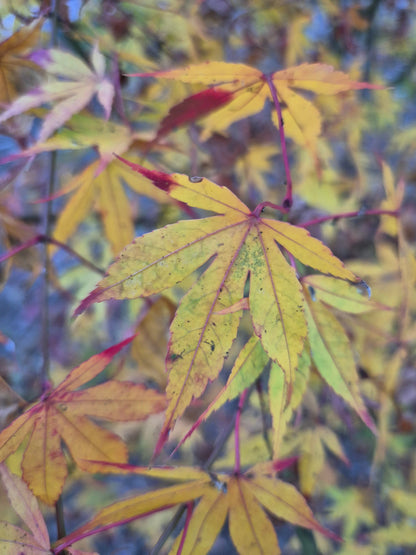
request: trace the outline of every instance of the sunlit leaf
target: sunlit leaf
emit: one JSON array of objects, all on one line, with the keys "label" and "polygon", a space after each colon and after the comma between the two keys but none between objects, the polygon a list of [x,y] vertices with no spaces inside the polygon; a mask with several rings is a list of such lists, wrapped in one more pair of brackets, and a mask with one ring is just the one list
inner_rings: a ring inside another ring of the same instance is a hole
[{"label": "sunlit leaf", "polygon": [[353,354],[349,340],[345,331],[332,312],[320,301],[313,301],[309,292],[305,290],[305,296],[307,300],[305,307],[305,313],[308,324],[308,335],[312,358],[318,371],[326,382],[354,409],[366,425],[376,434],[375,426],[363,402],[359,387],[359,379]]},{"label": "sunlit leaf", "polygon": [[311,237],[305,229],[275,220],[263,218],[252,212],[228,189],[217,185],[205,179],[152,171],[128,162],[131,167],[146,177],[172,197],[194,207],[216,212],[217,216],[179,222],[138,238],[122,252],[120,258],[108,269],[108,274],[76,310],[78,314],[92,303],[112,299],[132,298],[155,294],[178,283],[195,270],[210,260],[209,266],[182,300],[172,323],[167,360],[169,379],[167,394],[170,401],[158,448],[165,442],[167,433],[192,400],[202,394],[209,380],[216,378],[236,336],[242,311],[226,310],[242,301],[246,279],[250,280],[249,303],[254,330],[268,356],[278,363],[284,373],[290,395],[299,354],[302,350],[306,332],[301,289],[293,268],[287,261],[280,248],[285,249],[302,262],[322,272],[353,281],[357,279],[320,241]]}]

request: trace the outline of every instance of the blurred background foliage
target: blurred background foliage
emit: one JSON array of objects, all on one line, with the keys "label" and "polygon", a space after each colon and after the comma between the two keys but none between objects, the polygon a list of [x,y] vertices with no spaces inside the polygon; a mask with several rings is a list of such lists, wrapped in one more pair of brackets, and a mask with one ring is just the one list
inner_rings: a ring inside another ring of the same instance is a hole
[{"label": "blurred background foliage", "polygon": [[[346,543],[335,547],[325,538],[295,531],[290,525],[276,522],[283,553],[412,554],[416,543],[416,456],[415,283],[416,199],[416,6],[412,0],[331,1],[154,0],[60,0],[50,1],[2,0],[0,7],[0,100],[2,107],[38,86],[78,75],[78,90],[86,86],[80,77],[84,65],[112,87],[111,115],[105,119],[106,102],[93,95],[41,142],[42,125],[57,99],[1,123],[0,134],[0,247],[3,253],[44,233],[71,248],[48,247],[51,263],[39,245],[22,251],[1,264],[0,321],[0,426],[9,423],[27,401],[35,400],[43,391],[45,357],[50,359],[52,380],[59,382],[72,367],[138,328],[140,335],[121,363],[112,365],[112,374],[163,389],[166,384],[164,365],[169,323],[187,282],[157,299],[96,305],[74,322],[70,316],[80,300],[92,289],[104,269],[133,237],[187,216],[179,206],[114,160],[113,152],[162,171],[205,176],[231,189],[251,207],[263,200],[280,203],[285,193],[283,164],[276,130],[270,119],[271,107],[201,141],[198,121],[154,141],[159,124],[172,106],[200,88],[176,82],[127,76],[131,73],[155,71],[211,60],[250,64],[267,73],[302,63],[326,63],[348,73],[355,80],[383,84],[384,89],[316,98],[324,123],[315,158],[306,150],[289,141],[295,198],[289,221],[296,224],[333,213],[402,206],[398,225],[389,217],[369,216],[333,221],[310,229],[371,286],[372,299],[392,309],[362,314],[339,314],[351,342],[362,380],[362,390],[380,431],[375,438],[314,373],[284,439],[283,455],[298,455],[298,464],[284,473],[308,497],[316,517],[343,536]],[[71,530],[103,505],[149,485],[144,478],[93,477],[74,468],[64,493],[65,517]],[[84,542],[86,547],[104,553],[147,553],[164,529],[170,517],[168,511]],[[261,395],[252,395],[242,419],[242,462],[247,465],[268,459]],[[205,462],[235,408],[232,403],[213,415],[179,452],[177,462],[196,465]],[[144,423],[112,426],[128,442],[133,463],[147,464],[162,421],[158,415]],[[203,398],[191,407],[169,439],[173,447],[220,389],[214,382]],[[44,51],[52,48],[71,55],[53,72],[48,63],[38,65]],[[212,553],[233,553],[226,531],[215,543]],[[226,447],[216,466],[232,465],[232,448]],[[45,290],[45,270],[50,284]]]}]

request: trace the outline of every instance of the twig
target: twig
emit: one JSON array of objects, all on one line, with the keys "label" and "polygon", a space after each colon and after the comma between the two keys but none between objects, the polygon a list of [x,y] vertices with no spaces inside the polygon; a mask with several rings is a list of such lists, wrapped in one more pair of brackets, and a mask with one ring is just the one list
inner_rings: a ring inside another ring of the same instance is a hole
[{"label": "twig", "polygon": [[240,452],[240,423],[241,415],[249,390],[248,388],[242,392],[238,405],[235,421],[235,460],[234,471],[236,475],[240,474],[241,467]]},{"label": "twig", "polygon": [[57,528],[57,535],[58,539],[60,539],[66,536],[66,532],[64,519],[63,508],[62,496],[60,496],[57,501],[55,505],[56,520]]},{"label": "twig", "polygon": [[273,458],[273,451],[269,436],[267,432],[266,411],[266,405],[261,380],[259,377],[256,381],[256,387],[260,402],[261,413],[262,421],[262,435],[266,445],[268,452],[270,460],[274,459]]},{"label": "twig", "polygon": [[[372,61],[374,50],[373,48],[374,44],[375,31],[374,26],[374,22],[378,8],[381,3],[381,0],[373,0],[371,4],[366,8],[365,16],[368,22],[368,26],[365,39],[365,49],[366,57],[363,70],[363,81],[369,81],[370,77]],[[362,94],[364,98],[368,98],[369,90],[362,90]]]},{"label": "twig", "polygon": [[261,213],[264,209],[265,207],[269,207],[273,209],[277,210],[285,214],[288,213],[289,209],[288,207],[278,205],[268,201],[265,201],[258,204],[252,213],[254,216],[259,217]]},{"label": "twig", "polygon": [[183,547],[186,537],[189,525],[192,515],[194,506],[194,502],[192,501],[188,503],[187,502],[186,508],[187,506],[187,512],[186,519],[183,530],[180,542],[180,544],[177,551],[177,555],[181,555]]},{"label": "twig", "polygon": [[272,74],[265,74],[264,77],[270,89],[271,93],[278,117],[278,126],[281,146],[286,178],[286,194],[282,204],[285,209],[290,209],[293,203],[292,192],[292,182],[286,144],[284,129],[284,125],[280,103],[278,98],[277,91],[272,79]]},{"label": "twig", "polygon": [[94,264],[75,251],[69,246],[52,237],[43,234],[39,234],[18,246],[6,252],[4,255],[0,256],[0,263],[6,260],[24,250],[40,243],[50,243],[64,250],[69,254],[80,261],[84,266],[101,275],[105,275],[105,271]]},{"label": "twig", "polygon": [[322,223],[333,220],[338,220],[344,218],[348,218],[365,216],[372,215],[389,215],[393,216],[398,217],[400,212],[399,210],[386,210],[374,209],[372,210],[366,210],[364,211],[360,210],[352,212],[342,213],[320,217],[301,224],[297,224],[297,227],[308,227],[313,225]]}]

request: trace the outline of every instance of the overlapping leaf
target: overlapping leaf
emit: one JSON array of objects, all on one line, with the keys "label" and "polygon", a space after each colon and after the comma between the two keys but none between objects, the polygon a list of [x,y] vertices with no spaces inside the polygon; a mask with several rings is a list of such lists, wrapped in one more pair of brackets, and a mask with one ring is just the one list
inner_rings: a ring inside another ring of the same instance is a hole
[{"label": "overlapping leaf", "polygon": [[235,338],[243,307],[241,302],[248,277],[250,282],[248,301],[254,330],[267,354],[282,367],[290,396],[298,358],[306,336],[306,325],[303,313],[303,296],[294,269],[287,261],[281,249],[286,250],[302,262],[322,272],[338,277],[355,281],[356,277],[318,240],[311,237],[307,231],[284,222],[261,217],[251,211],[229,190],[202,178],[190,178],[179,174],[169,175],[126,162],[132,167],[174,198],[191,206],[215,212],[216,216],[195,220],[183,221],[152,232],[137,239],[123,251],[118,260],[109,269],[107,275],[77,309],[78,314],[93,302],[152,295],[174,285],[209,261],[209,266],[182,300],[172,324],[167,360],[169,379],[167,394],[170,401],[158,448],[165,442],[168,431],[192,400],[202,394],[208,382],[217,376]]},{"label": "overlapping leaf", "polygon": [[368,427],[376,432],[375,426],[364,404],[359,387],[359,378],[350,342],[345,331],[331,310],[321,301],[312,299],[309,291],[305,289],[304,293],[307,300],[305,307],[305,314],[308,326],[308,335],[312,358],[318,371],[326,382],[353,408]]},{"label": "overlapping leaf", "polygon": [[111,244],[114,255],[118,254],[123,247],[134,238],[133,216],[131,212],[131,204],[125,191],[125,184],[139,194],[151,198],[160,203],[172,202],[170,198],[162,191],[153,186],[146,178],[139,179],[129,168],[114,159],[114,154],[124,154],[135,147],[145,150],[149,143],[125,125],[104,121],[85,112],[75,115],[58,131],[51,137],[24,150],[4,158],[1,162],[8,162],[45,152],[57,150],[77,150],[93,147],[98,151],[99,159],[94,161],[77,174],[70,178],[56,196],[68,193],[73,193],[63,210],[59,213],[54,232],[54,238],[65,243],[89,214],[93,206],[97,209],[103,221],[105,234]]},{"label": "overlapping leaf", "polygon": [[15,97],[24,84],[24,78],[28,70],[32,72],[40,70],[37,65],[27,58],[27,54],[37,43],[40,36],[40,30],[44,20],[38,20],[29,25],[23,27],[17,31],[7,39],[0,43],[0,103],[11,102]]},{"label": "overlapping leaf", "polygon": [[[215,131],[222,131],[234,122],[258,112],[262,109],[267,98],[272,98],[268,78],[272,81],[283,109],[283,118],[286,134],[300,145],[306,145],[314,151],[317,138],[321,131],[321,114],[311,101],[298,92],[331,95],[347,91],[368,88],[381,88],[377,85],[352,81],[345,73],[335,70],[331,66],[323,64],[304,64],[275,72],[269,76],[254,68],[243,64],[234,64],[223,62],[206,62],[206,63],[165,71],[135,74],[141,76],[151,76],[182,81],[186,83],[199,83],[213,87],[195,94],[175,106],[161,124],[159,135],[163,134],[198,117],[205,116],[203,122],[204,130],[201,137],[204,141]],[[275,113],[272,120],[277,124],[277,117]]]},{"label": "overlapping leaf", "polygon": [[325,448],[343,462],[350,464],[336,435],[331,429],[324,426],[317,426],[315,427],[297,431],[288,441],[285,445],[286,449],[292,450],[295,446],[300,452],[298,462],[298,466],[300,485],[300,489],[305,495],[310,496],[312,495],[322,472],[326,461]]},{"label": "overlapping leaf", "polygon": [[179,484],[146,493],[118,502],[103,509],[89,522],[55,544],[57,550],[73,543],[90,534],[170,507],[174,505],[200,499],[192,515],[188,526],[176,540],[171,553],[177,553],[178,545],[183,542],[181,554],[202,555],[208,553],[225,522],[227,515],[231,538],[239,553],[259,554],[264,553],[280,553],[277,536],[267,512],[292,524],[320,532],[329,538],[338,539],[337,536],[320,525],[314,518],[311,510],[302,496],[293,486],[265,473],[261,467],[254,467],[242,475],[214,474],[193,468],[157,468],[151,469],[122,465],[102,465],[92,463],[91,469],[100,472],[134,473],[167,480],[180,480]]},{"label": "overlapping leaf", "polygon": [[133,339],[130,338],[92,357],[70,372],[61,384],[44,396],[0,433],[0,461],[4,460],[12,453],[29,437],[24,453],[22,464],[23,477],[33,492],[46,503],[53,504],[60,495],[67,473],[67,467],[65,457],[62,451],[61,441],[65,442],[75,462],[81,467],[84,460],[100,460],[116,462],[127,462],[127,448],[119,437],[94,423],[87,417],[91,417],[112,421],[124,421],[144,419],[150,414],[163,410],[166,403],[163,395],[135,384],[110,380],[100,385],[80,390],[79,388],[97,376],[120,350]]},{"label": "overlapping leaf", "polygon": [[[4,555],[16,555],[17,553],[27,555],[34,555],[51,554],[51,549],[48,531],[44,520],[36,499],[22,480],[10,472],[5,465],[0,465],[0,473],[10,502],[15,511],[19,515],[31,532],[27,531],[8,522],[0,522],[0,552]],[[68,552],[74,555],[98,555],[95,553],[90,553],[83,552],[69,548]]]},{"label": "overlapping leaf", "polygon": [[0,122],[46,103],[55,103],[53,107],[45,118],[39,136],[39,141],[43,141],[68,120],[74,114],[81,111],[92,99],[96,95],[99,102],[104,109],[106,118],[110,116],[114,94],[114,86],[105,76],[105,59],[95,46],[91,53],[91,67],[73,54],[55,48],[49,50],[37,52],[32,55],[32,59],[52,76],[52,80],[43,84],[37,89],[18,98],[11,104],[9,108],[0,115]]}]

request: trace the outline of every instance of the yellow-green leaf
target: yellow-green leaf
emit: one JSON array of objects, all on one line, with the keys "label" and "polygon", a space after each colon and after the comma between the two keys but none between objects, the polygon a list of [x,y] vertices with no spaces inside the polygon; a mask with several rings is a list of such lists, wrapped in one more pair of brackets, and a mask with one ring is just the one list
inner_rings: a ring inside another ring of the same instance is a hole
[{"label": "yellow-green leaf", "polygon": [[332,312],[321,301],[313,301],[308,291],[304,290],[307,301],[305,308],[305,313],[308,324],[308,334],[312,357],[318,371],[326,382],[354,409],[366,425],[376,434],[375,426],[363,402],[359,387],[359,379],[353,354],[350,343],[345,331]]},{"label": "yellow-green leaf", "polygon": [[76,313],[82,312],[92,302],[152,295],[174,285],[209,261],[209,266],[183,298],[172,323],[167,362],[169,377],[167,395],[170,401],[158,448],[162,445],[170,428],[194,398],[201,395],[209,381],[217,377],[236,335],[242,311],[234,311],[234,307],[243,299],[246,280],[250,280],[249,305],[254,329],[269,357],[278,363],[283,370],[290,394],[299,354],[302,350],[306,333],[301,287],[294,270],[280,250],[286,249],[302,262],[331,275],[356,281],[356,277],[321,242],[314,238],[304,229],[280,221],[262,218],[243,204],[230,190],[202,178],[191,178],[177,174],[171,175],[146,169],[134,164],[128,164],[172,197],[195,207],[216,212],[218,215],[198,220],[182,221],[139,237],[121,253],[120,258],[108,269],[108,274],[81,304]]}]

